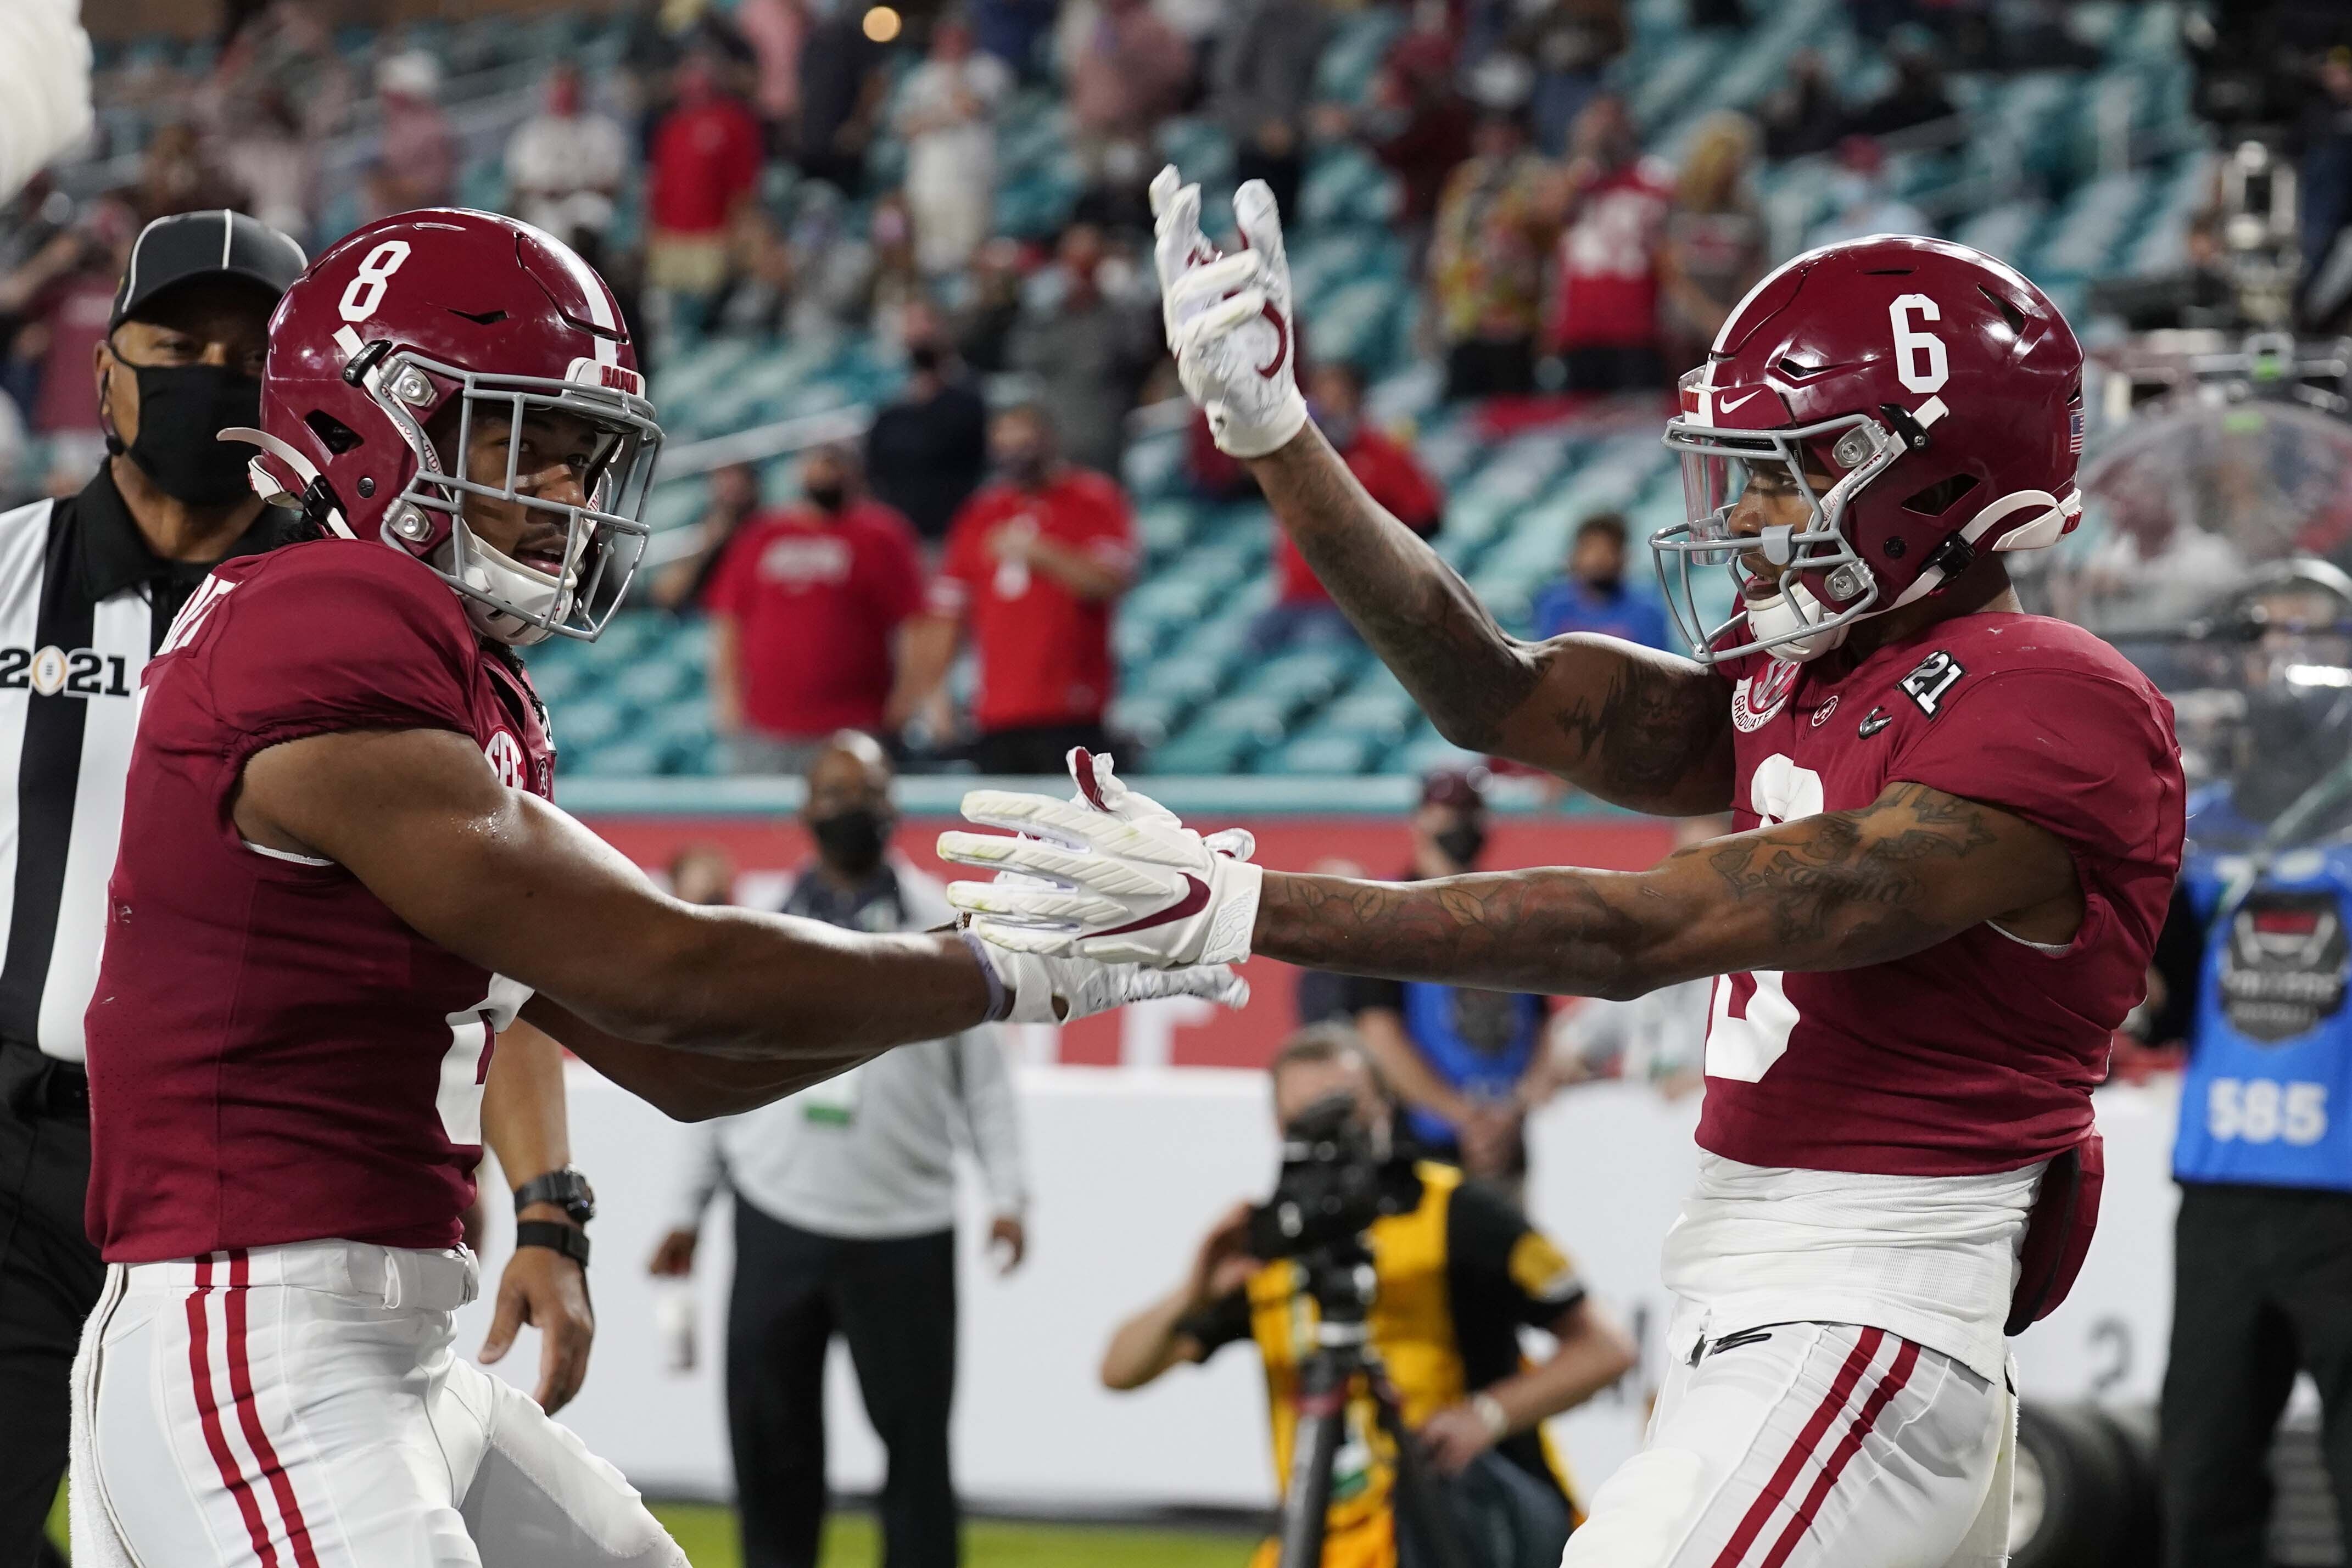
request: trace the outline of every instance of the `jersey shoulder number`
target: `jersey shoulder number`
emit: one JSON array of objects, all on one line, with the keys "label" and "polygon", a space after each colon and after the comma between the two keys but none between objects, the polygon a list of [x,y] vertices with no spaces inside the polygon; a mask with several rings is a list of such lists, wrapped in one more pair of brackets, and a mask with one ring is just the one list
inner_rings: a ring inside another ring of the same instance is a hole
[{"label": "jersey shoulder number", "polygon": [[1951,692],[1968,674],[1967,669],[1948,651],[1938,650],[1932,653],[1898,683],[1898,688],[1931,718],[1937,716]]}]

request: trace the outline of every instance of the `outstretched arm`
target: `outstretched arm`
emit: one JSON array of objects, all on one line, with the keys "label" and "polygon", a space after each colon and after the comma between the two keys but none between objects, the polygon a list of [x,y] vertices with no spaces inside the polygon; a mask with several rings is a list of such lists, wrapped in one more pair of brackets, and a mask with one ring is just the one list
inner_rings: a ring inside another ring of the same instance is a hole
[{"label": "outstretched arm", "polygon": [[1610,802],[1660,814],[1694,815],[1729,809],[1733,784],[1729,683],[1695,662],[1605,637],[1577,633],[1533,644],[1510,636],[1436,551],[1375,502],[1311,423],[1286,444],[1248,465],[1282,524],[1346,615],[1450,742],[1542,768]]},{"label": "outstretched arm", "polygon": [[2084,908],[2069,853],[2056,835],[2011,814],[1915,783],[1895,782],[1869,808],[1819,815],[1689,847],[1647,872],[1629,873],[1553,868],[1395,884],[1266,872],[1251,949],[1260,955],[1319,968],[1510,990],[1627,998],[1682,980],[1754,968],[1811,971],[1850,968],[1906,956],[1988,920],[2029,941],[2068,942]]}]

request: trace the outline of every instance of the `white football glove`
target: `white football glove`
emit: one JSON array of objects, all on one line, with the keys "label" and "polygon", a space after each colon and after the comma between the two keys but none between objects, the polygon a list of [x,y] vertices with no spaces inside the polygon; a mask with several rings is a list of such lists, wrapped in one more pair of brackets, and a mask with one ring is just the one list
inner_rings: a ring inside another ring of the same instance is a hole
[{"label": "white football glove", "polygon": [[1297,386],[1293,296],[1276,204],[1265,181],[1250,180],[1236,191],[1233,205],[1244,248],[1224,256],[1203,235],[1200,227],[1201,193],[1198,184],[1183,185],[1174,165],[1168,165],[1149,188],[1155,218],[1155,256],[1168,344],[1187,393],[1205,413],[1217,446],[1236,458],[1260,457],[1290,442],[1306,423],[1308,412]]},{"label": "white football glove", "polygon": [[1009,948],[982,939],[981,950],[1012,996],[1013,1005],[1005,1021],[1019,1023],[1061,1023],[1135,1002],[1171,997],[1197,997],[1236,1009],[1249,998],[1249,985],[1226,967],[1204,966],[1172,968],[1108,963],[1084,956],[1055,956]]},{"label": "white football glove", "polygon": [[1255,840],[1237,829],[1203,839],[1157,802],[1118,781],[1108,762],[1080,750],[1070,755],[1080,800],[988,789],[970,791],[961,804],[968,820],[1024,836],[949,831],[939,840],[942,859],[1000,872],[994,882],[956,882],[946,890],[950,903],[971,915],[971,930],[989,944],[1028,953],[1139,963],[1160,968],[1235,963],[1249,955],[1264,873],[1248,860]]}]

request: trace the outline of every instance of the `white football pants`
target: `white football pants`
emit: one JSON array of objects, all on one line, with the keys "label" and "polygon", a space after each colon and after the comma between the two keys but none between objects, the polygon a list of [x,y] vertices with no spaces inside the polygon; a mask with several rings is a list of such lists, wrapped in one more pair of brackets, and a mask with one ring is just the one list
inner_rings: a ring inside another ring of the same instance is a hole
[{"label": "white football pants", "polygon": [[1874,1327],[1795,1322],[1725,1336],[1677,1357],[1660,1393],[1643,1448],[1595,1492],[1586,1523],[1569,1540],[1561,1568],[2001,1568],[2006,1563],[2016,1403],[2006,1384],[1991,1384],[1957,1361]]},{"label": "white football pants", "polygon": [[478,1275],[470,1253],[404,1250],[332,1241],[216,1253],[204,1259],[111,1268],[75,1362],[71,1510],[75,1560],[102,1568],[684,1568],[687,1561],[624,1478],[519,1391],[452,1354],[451,1312],[473,1298]]}]

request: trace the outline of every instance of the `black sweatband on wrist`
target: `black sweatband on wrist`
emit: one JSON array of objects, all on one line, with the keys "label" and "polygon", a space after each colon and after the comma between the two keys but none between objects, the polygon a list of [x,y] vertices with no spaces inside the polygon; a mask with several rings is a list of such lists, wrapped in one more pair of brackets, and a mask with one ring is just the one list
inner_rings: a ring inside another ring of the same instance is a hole
[{"label": "black sweatband on wrist", "polygon": [[556,1221],[522,1220],[515,1226],[515,1244],[518,1249],[533,1246],[548,1248],[573,1260],[584,1271],[589,1265],[591,1244],[585,1231],[578,1227]]},{"label": "black sweatband on wrist", "polygon": [[967,929],[960,929],[956,934],[967,944],[979,966],[988,989],[988,1001],[982,1022],[998,1022],[1009,1018],[1013,1007],[1013,998],[998,971],[982,941]]}]

